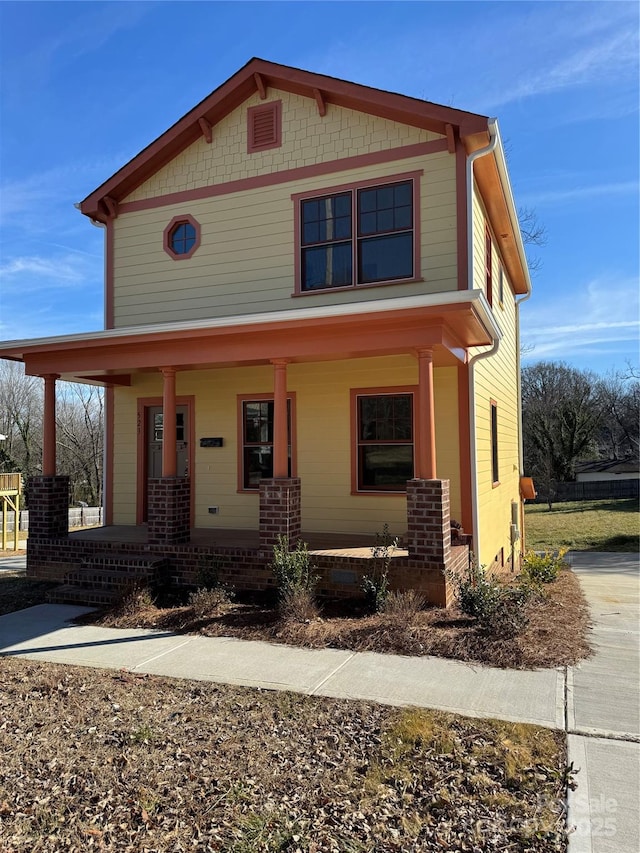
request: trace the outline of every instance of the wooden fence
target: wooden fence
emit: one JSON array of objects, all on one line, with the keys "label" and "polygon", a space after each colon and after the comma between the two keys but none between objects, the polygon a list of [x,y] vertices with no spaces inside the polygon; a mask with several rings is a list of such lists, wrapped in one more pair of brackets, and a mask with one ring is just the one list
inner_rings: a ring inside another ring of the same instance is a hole
[{"label": "wooden fence", "polygon": [[[69,528],[73,528],[89,526],[100,526],[103,522],[103,512],[102,507],[69,508]],[[28,531],[29,527],[29,510],[24,510],[19,512],[19,531]],[[7,510],[6,515],[7,532],[13,532],[15,523],[15,512]],[[0,511],[0,527],[4,526],[4,513]]]},{"label": "wooden fence", "polygon": [[[563,482],[553,483],[551,489],[552,502],[560,502],[590,500],[607,500],[636,498],[640,497],[640,479],[626,479],[622,480],[587,481],[583,482]],[[536,480],[537,497],[535,503],[547,503],[547,490]]]}]

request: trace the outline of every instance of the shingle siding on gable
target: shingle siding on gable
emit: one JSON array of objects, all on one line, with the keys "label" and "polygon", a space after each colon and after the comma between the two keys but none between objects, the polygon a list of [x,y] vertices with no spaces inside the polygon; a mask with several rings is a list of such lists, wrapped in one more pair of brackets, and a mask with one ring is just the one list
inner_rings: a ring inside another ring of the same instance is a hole
[{"label": "shingle siding on gable", "polygon": [[380,151],[441,138],[435,134],[329,104],[326,117],[319,116],[315,102],[308,98],[270,89],[267,97],[282,101],[282,144],[278,147],[247,155],[247,108],[265,106],[257,93],[213,128],[213,142],[208,144],[203,138],[184,151],[147,181],[126,197],[127,202],[155,198],[170,193],[254,177],[264,173],[296,168],[356,155]]}]

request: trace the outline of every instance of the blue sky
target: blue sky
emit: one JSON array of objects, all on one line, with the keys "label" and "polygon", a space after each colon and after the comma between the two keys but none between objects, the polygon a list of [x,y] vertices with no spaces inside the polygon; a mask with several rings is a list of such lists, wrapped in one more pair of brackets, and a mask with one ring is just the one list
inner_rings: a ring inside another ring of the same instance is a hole
[{"label": "blue sky", "polygon": [[505,144],[517,206],[534,208],[548,235],[545,248],[531,250],[543,264],[533,276],[534,295],[521,310],[526,360],[554,359],[603,373],[639,361],[638,210],[639,6],[634,2],[475,2],[0,2],[0,339],[15,339],[93,330],[103,327],[103,233],[73,206],[254,56],[497,117]]}]

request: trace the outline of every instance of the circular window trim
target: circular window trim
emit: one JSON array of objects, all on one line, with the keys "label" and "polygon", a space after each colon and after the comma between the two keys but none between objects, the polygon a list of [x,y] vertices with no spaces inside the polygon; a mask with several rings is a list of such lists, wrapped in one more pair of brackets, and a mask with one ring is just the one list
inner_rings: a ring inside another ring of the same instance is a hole
[{"label": "circular window trim", "polygon": [[[185,260],[191,258],[200,246],[201,238],[201,227],[198,221],[190,214],[181,214],[174,217],[165,228],[163,234],[163,247],[166,253],[174,260]],[[195,231],[195,242],[191,249],[185,253],[175,253],[171,246],[171,234],[175,227],[182,224],[191,224]]]}]

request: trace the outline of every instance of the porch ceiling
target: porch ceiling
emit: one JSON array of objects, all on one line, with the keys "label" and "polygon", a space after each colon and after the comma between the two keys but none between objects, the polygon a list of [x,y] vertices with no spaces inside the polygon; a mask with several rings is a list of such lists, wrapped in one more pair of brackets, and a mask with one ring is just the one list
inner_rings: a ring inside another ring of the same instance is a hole
[{"label": "porch ceiling", "polygon": [[156,370],[167,365],[182,370],[261,364],[280,359],[295,362],[345,359],[406,353],[422,348],[433,348],[435,366],[444,366],[466,361],[468,347],[490,345],[500,333],[484,295],[478,291],[460,291],[437,296],[451,298],[411,297],[319,309],[298,309],[266,315],[248,315],[187,323],[170,323],[148,327],[122,328],[86,334],[0,344],[0,357],[24,361],[26,373],[34,375],[57,374],[64,379],[110,384],[129,384],[131,374]]}]

